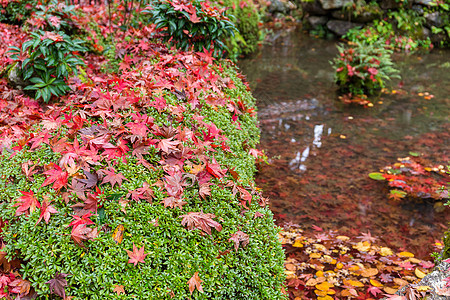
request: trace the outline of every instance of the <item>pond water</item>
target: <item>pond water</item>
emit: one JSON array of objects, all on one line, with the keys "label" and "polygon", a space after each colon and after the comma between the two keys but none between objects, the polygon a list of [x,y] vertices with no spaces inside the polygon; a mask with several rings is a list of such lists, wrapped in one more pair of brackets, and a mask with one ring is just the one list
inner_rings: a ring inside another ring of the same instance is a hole
[{"label": "pond water", "polygon": [[[435,203],[406,201],[394,202],[388,198],[389,189],[385,183],[372,180],[367,175],[395,162],[400,157],[407,157],[411,151],[420,153],[431,162],[447,165],[449,161],[448,151],[450,132],[449,117],[450,91],[450,51],[436,50],[429,54],[419,55],[397,54],[395,60],[403,78],[392,82],[391,92],[382,94],[376,101],[373,107],[349,107],[337,101],[332,69],[329,62],[337,53],[335,42],[312,38],[297,30],[275,33],[270,44],[265,45],[257,56],[239,61],[242,73],[246,75],[258,103],[260,126],[262,132],[260,148],[265,149],[271,164],[260,166],[256,181],[269,199],[278,224],[293,222],[308,230],[315,225],[327,230],[337,230],[342,234],[357,236],[366,231],[379,238],[377,242],[397,249],[404,249],[415,253],[419,258],[427,258],[435,241],[440,240],[450,221],[450,208],[434,207]],[[428,100],[419,93],[435,96]]]}]

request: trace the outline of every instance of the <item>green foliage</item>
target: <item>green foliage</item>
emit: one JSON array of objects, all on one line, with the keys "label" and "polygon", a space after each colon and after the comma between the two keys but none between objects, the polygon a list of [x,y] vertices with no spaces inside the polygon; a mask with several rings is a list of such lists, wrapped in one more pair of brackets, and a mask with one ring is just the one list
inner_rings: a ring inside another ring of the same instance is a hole
[{"label": "green foliage", "polygon": [[35,8],[37,4],[37,0],[25,0],[17,1],[11,0],[1,1],[0,8],[0,22],[4,22],[14,24],[21,24],[30,16],[32,12]]},{"label": "green foliage", "polygon": [[334,59],[332,63],[335,70],[335,80],[342,92],[348,92],[354,95],[373,94],[378,90],[385,86],[385,81],[395,77],[399,78],[398,72],[393,66],[391,59],[391,50],[387,49],[380,43],[375,42],[371,44],[362,41],[358,41],[345,47],[338,46],[339,53],[338,57]]},{"label": "green foliage", "polygon": [[[130,151],[122,157],[108,162],[114,165],[115,170],[129,180],[113,187],[109,184],[98,183],[102,195],[97,216],[90,217],[98,231],[98,237],[84,242],[84,247],[77,246],[72,239],[70,223],[79,208],[67,204],[63,198],[77,199],[76,193],[66,190],[57,192],[49,185],[44,185],[45,176],[40,172],[27,177],[20,166],[29,162],[47,166],[61,162],[62,154],[54,152],[53,146],[43,144],[31,152],[28,144],[13,156],[5,150],[0,159],[0,187],[2,220],[9,222],[3,229],[2,237],[6,245],[2,250],[7,252],[10,259],[14,256],[25,261],[19,273],[29,280],[41,299],[53,297],[47,283],[58,273],[68,274],[65,293],[78,299],[286,299],[281,289],[284,280],[283,265],[284,256],[277,238],[278,229],[274,227],[272,214],[268,207],[261,207],[256,196],[248,210],[243,210],[239,203],[239,197],[229,188],[223,186],[230,181],[238,182],[229,175],[226,180],[213,179],[210,196],[205,199],[199,198],[197,181],[184,187],[184,209],[164,207],[161,201],[168,195],[161,187],[164,171],[158,163],[162,158],[155,146],[150,146],[147,153],[143,155],[144,160],[156,166],[153,170],[145,168]],[[213,155],[220,164],[232,167],[239,174],[239,184],[247,185],[253,183],[255,170],[254,157],[249,154],[248,147],[255,147],[259,138],[256,117],[249,114],[239,115],[240,129],[230,122],[231,115],[225,106],[214,107],[203,100],[205,91],[199,97],[203,104],[195,112],[204,117],[203,122],[213,122],[228,139],[229,153],[217,148],[214,153],[207,152],[201,155]],[[42,221],[36,224],[42,208],[38,208],[26,215],[16,216],[16,201],[22,194],[18,191],[33,191],[40,202],[49,198],[58,213],[53,214],[47,224]],[[200,230],[189,230],[182,225],[180,217],[188,212],[212,213],[223,228],[220,232],[213,229],[211,235],[200,234]],[[233,80],[235,87],[225,89],[226,95],[250,107],[254,106],[254,99],[238,77],[234,68],[225,66],[219,75]],[[154,194],[152,201],[128,201],[128,192],[142,187],[144,182],[148,183]],[[173,116],[166,112],[160,113],[153,107],[142,107],[141,113],[155,119],[155,124],[161,129]],[[145,248],[145,263],[130,264],[126,250],[131,250],[134,245]],[[228,238],[239,229],[249,235],[249,244],[236,250]],[[190,294],[187,282],[196,272],[200,275],[203,292],[195,290]],[[61,127],[51,135],[67,136],[72,119],[65,116]],[[89,117],[83,129],[102,127],[103,122],[101,117]],[[185,111],[181,126],[196,127],[193,112]],[[112,232],[120,225],[124,226],[123,242],[115,242]],[[164,93],[165,100],[172,106],[183,102],[171,93]],[[129,115],[136,112],[137,108],[131,106],[120,109]],[[114,293],[115,286],[123,286],[126,294]],[[106,161],[94,164],[96,169],[105,168]],[[121,128],[132,119],[128,117],[121,120]],[[31,131],[42,131],[42,125],[36,125]],[[263,217],[254,218],[256,212],[261,213]]]},{"label": "green foliage", "polygon": [[242,54],[244,55],[248,55],[256,51],[259,43],[262,38],[261,32],[259,26],[261,18],[257,8],[253,2],[248,0],[238,1],[240,0],[227,0],[223,2],[223,6],[229,8],[229,12],[235,17],[237,30],[233,36],[230,36],[227,42],[229,51],[229,57],[234,58]]},{"label": "green foliage", "polygon": [[211,50],[212,46],[214,48],[213,55],[217,57],[222,56],[224,51],[228,50],[224,42],[227,37],[232,36],[237,29],[226,14],[226,10],[210,6],[209,2],[200,0],[196,0],[185,3],[181,3],[170,0],[164,1],[154,1],[148,9],[143,12],[151,14],[150,21],[156,25],[158,29],[161,29],[164,36],[164,40],[180,49],[186,50],[193,48],[194,51],[203,51],[203,49]]},{"label": "green foliage", "polygon": [[35,25],[39,28],[48,31],[63,31],[68,34],[72,33],[75,30],[73,21],[71,20],[76,14],[74,5],[66,5],[63,3],[61,3],[57,0],[51,0],[44,4],[37,5],[36,9],[29,22],[31,25]]},{"label": "green foliage", "polygon": [[63,32],[56,33],[39,30],[31,33],[31,39],[23,43],[21,48],[17,47],[11,47],[9,51],[14,62],[19,62],[23,80],[29,80],[30,84],[24,90],[35,91],[34,97],[37,99],[43,98],[44,102],[48,102],[52,95],[57,96],[65,95],[70,89],[65,81],[71,73],[77,73],[77,66],[85,65],[76,52],[82,52],[86,50],[82,45],[82,40],[73,40]]}]

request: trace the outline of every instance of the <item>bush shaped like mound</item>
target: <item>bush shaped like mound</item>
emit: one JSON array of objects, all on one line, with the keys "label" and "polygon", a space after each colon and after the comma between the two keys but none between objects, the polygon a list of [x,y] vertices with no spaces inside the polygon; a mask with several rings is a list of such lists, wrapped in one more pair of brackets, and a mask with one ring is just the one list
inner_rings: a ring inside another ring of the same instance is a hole
[{"label": "bush shaped like mound", "polygon": [[[49,106],[32,117],[34,124],[23,124],[3,131],[0,140],[3,150],[0,159],[0,201],[1,250],[9,261],[21,262],[22,285],[29,283],[40,299],[71,296],[75,299],[283,299],[283,253],[267,202],[253,185],[254,163],[260,153],[254,149],[259,137],[254,109],[254,100],[232,66],[215,63],[206,53],[156,54],[120,76],[110,75],[104,79],[93,76],[61,104]],[[37,108],[19,97],[30,110]]]}]

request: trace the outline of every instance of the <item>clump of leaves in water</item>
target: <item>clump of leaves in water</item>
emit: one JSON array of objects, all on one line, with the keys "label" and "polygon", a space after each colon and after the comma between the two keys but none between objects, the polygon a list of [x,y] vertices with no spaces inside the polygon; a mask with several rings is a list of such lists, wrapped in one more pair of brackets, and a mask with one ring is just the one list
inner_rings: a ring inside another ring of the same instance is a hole
[{"label": "clump of leaves in water", "polygon": [[350,93],[353,95],[372,95],[385,86],[386,82],[392,78],[399,78],[398,71],[394,67],[391,58],[392,51],[386,48],[380,43],[369,44],[363,41],[357,41],[344,47],[338,46],[339,53],[338,57],[333,60],[332,64],[335,70],[335,80],[339,87],[341,92],[346,93]]},{"label": "clump of leaves in water", "polygon": [[390,191],[389,198],[395,200],[400,200],[407,197],[422,199],[433,199],[437,202],[436,206],[441,208],[443,199],[448,201],[449,197],[448,190],[442,188],[450,181],[450,177],[443,165],[433,165],[424,159],[417,157],[417,153],[410,153],[413,157],[398,158],[398,162],[386,167],[380,172],[369,173],[369,177],[375,180],[384,180],[388,181],[389,186],[395,188]]}]

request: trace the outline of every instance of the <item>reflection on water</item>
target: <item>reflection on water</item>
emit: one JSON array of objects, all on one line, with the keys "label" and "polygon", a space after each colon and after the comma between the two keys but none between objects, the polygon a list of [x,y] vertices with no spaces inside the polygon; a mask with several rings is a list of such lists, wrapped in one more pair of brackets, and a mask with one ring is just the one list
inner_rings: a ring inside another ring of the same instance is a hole
[{"label": "reflection on water", "polygon": [[[239,65],[249,81],[258,103],[258,113],[262,135],[261,147],[273,158],[270,166],[262,166],[256,180],[271,200],[271,205],[279,223],[290,221],[301,224],[306,228],[315,225],[328,229],[339,229],[342,233],[359,235],[361,231],[369,231],[390,246],[412,250],[425,257],[431,248],[424,246],[440,238],[450,219],[450,214],[438,213],[433,209],[432,203],[420,202],[394,203],[387,198],[388,189],[384,184],[370,180],[367,174],[395,162],[397,158],[407,156],[410,151],[422,153],[432,161],[444,164],[448,163],[449,122],[450,68],[444,68],[450,57],[450,52],[436,51],[428,55],[398,55],[396,59],[402,75],[401,81],[394,82],[395,89],[392,93],[379,96],[373,108],[349,107],[337,103],[332,69],[328,61],[338,54],[334,42],[313,39],[296,32],[280,32],[272,44],[264,47],[258,56],[241,61]],[[431,93],[435,97],[427,100],[418,93]]]}]

